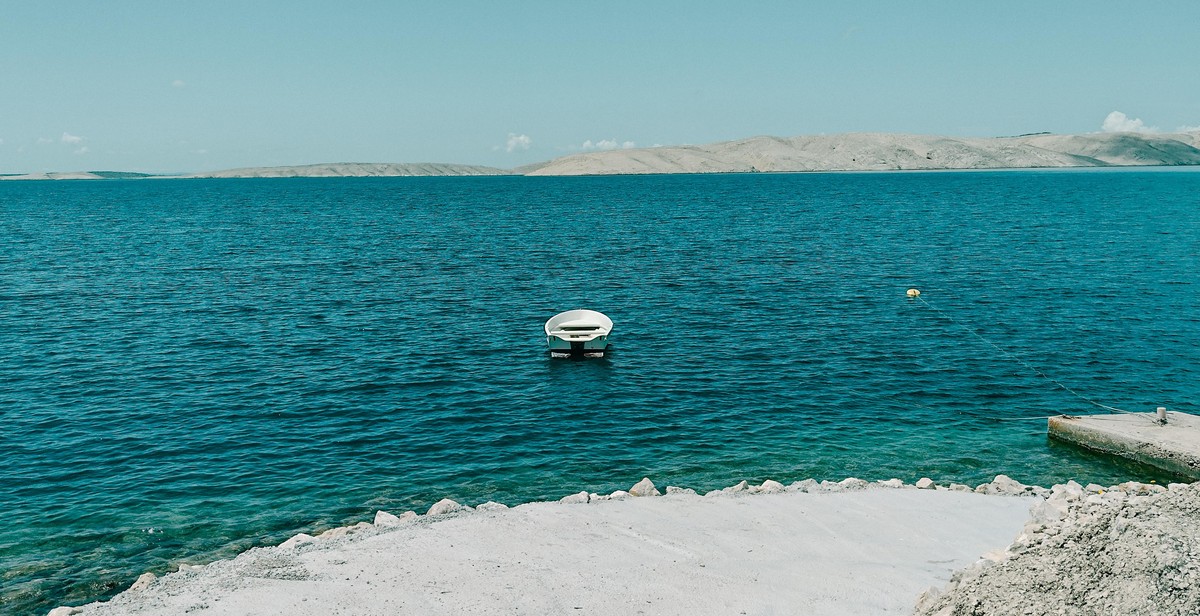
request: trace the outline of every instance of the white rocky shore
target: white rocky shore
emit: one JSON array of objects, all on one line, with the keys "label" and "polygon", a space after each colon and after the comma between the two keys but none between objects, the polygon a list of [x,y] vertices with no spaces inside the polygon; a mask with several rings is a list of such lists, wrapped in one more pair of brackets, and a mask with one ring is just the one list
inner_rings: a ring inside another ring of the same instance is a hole
[{"label": "white rocky shore", "polygon": [[743,483],[704,494],[669,486],[663,496],[648,478],[613,494],[576,493],[555,502],[531,503],[511,508],[491,502],[469,507],[444,499],[423,514],[377,512],[373,521],[292,538],[275,547],[253,549],[234,558],[201,566],[181,564],[178,571],[158,578],[149,573],[108,602],[54,609],[50,616],[83,615],[260,614],[854,614],[938,614],[1077,614],[1170,615],[1200,613],[1200,483],[1162,486],[1132,482],[1110,487],[1070,483],[1049,489],[1024,485],[1002,475],[978,487],[862,480]]}]

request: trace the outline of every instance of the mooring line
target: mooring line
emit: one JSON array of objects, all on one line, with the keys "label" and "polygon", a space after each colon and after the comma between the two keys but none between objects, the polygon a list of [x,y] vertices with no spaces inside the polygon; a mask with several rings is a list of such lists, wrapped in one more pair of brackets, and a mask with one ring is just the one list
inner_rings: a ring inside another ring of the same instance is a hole
[{"label": "mooring line", "polygon": [[951,315],[930,303],[918,294],[913,297],[927,307],[935,311],[940,315],[962,328],[992,348],[1037,374],[1043,378],[1091,405],[1113,412],[1138,415],[1139,413],[1103,404],[1086,397],[1066,385],[1051,377],[1041,370],[1014,354],[1000,347],[983,336],[975,330],[956,319]]}]

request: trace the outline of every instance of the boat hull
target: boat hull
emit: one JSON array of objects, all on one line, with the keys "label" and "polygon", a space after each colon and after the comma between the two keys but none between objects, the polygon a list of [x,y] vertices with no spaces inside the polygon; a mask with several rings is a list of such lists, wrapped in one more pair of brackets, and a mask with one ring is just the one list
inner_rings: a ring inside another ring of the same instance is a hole
[{"label": "boat hull", "polygon": [[607,335],[593,338],[589,340],[565,340],[553,335],[547,335],[547,343],[548,351],[554,355],[571,355],[580,356],[603,355],[610,348]]}]

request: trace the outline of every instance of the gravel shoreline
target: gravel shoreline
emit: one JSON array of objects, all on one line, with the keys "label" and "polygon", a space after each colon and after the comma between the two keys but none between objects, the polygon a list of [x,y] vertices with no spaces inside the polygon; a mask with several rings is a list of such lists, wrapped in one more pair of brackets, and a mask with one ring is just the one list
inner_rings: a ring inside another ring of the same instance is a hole
[{"label": "gravel shoreline", "polygon": [[469,508],[447,499],[434,504],[426,514],[377,512],[373,522],[332,529],[315,537],[301,533],[275,547],[250,550],[236,558],[200,566],[180,565],[179,571],[159,578],[149,573],[110,601],[52,610],[50,616],[163,614],[494,613],[538,614],[566,610],[581,614],[723,614],[734,608],[748,613],[909,614],[944,616],[1019,614],[1113,614],[1154,616],[1200,614],[1200,483],[1163,486],[1131,482],[1109,487],[1069,483],[1048,488],[1027,486],[1002,475],[980,486],[859,480],[741,483],[700,496],[690,489],[668,487],[664,497],[648,479],[608,495],[579,492],[550,503],[532,503],[511,508],[492,502]]}]

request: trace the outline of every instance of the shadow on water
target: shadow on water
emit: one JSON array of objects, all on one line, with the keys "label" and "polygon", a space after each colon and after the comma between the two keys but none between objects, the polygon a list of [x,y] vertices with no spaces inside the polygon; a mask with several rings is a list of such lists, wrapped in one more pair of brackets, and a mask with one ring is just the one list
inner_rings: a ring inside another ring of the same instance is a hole
[{"label": "shadow on water", "polygon": [[1051,456],[1072,460],[1112,476],[1127,477],[1131,480],[1165,485],[1173,482],[1190,483],[1194,480],[1185,476],[1174,474],[1159,468],[1120,456],[1106,454],[1072,443],[1061,441],[1047,435],[1046,440],[1047,449]]}]

